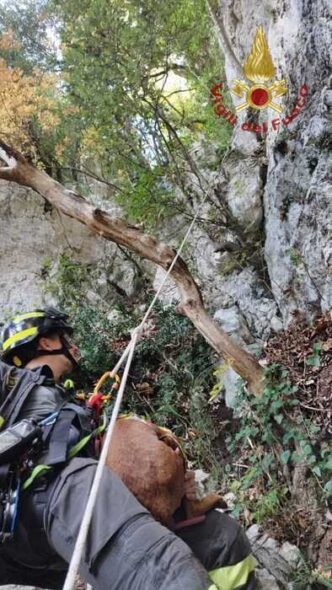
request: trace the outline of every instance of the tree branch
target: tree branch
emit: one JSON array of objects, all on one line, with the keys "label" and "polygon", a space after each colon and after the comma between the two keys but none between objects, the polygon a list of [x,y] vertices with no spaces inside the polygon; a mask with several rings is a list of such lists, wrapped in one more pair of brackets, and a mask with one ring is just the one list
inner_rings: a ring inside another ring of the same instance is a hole
[{"label": "tree branch", "polygon": [[[109,213],[91,205],[80,195],[67,189],[44,172],[39,170],[29,163],[17,152],[4,143],[0,141],[0,156],[9,168],[0,168],[0,178],[13,181],[23,186],[30,187],[41,195],[52,205],[66,215],[79,221],[104,238],[125,247],[160,266],[167,271],[171,264],[175,254],[173,248],[144,233],[137,227],[127,224],[123,219],[113,218]],[[180,257],[173,268],[171,274],[180,294],[180,301],[179,310],[188,317],[210,345],[229,362],[234,369],[248,384],[249,390],[258,395],[262,390],[263,382],[263,374],[262,369],[256,359],[235,343],[230,338],[205,311],[200,291],[185,262]]]},{"label": "tree branch", "polygon": [[206,4],[208,12],[213,23],[215,32],[219,47],[224,55],[225,54],[232,60],[234,65],[238,71],[240,76],[243,76],[243,68],[239,60],[235,54],[228,35],[225,28],[223,21],[221,17],[217,17],[212,8],[208,0],[206,0]]}]

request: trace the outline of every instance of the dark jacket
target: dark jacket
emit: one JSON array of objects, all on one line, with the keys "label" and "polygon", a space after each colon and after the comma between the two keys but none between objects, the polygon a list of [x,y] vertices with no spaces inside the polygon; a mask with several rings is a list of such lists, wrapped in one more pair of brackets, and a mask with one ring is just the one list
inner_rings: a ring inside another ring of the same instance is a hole
[{"label": "dark jacket", "polygon": [[34,417],[37,420],[41,420],[54,411],[60,404],[64,402],[66,393],[64,389],[55,384],[52,373],[49,367],[45,365],[32,370],[23,368],[22,369],[10,366],[0,361],[0,399],[1,409],[0,413],[5,421],[6,428],[21,419]]},{"label": "dark jacket", "polygon": [[[52,372],[47,365],[30,370],[30,369],[11,367],[0,361],[0,399],[1,405],[0,414],[3,423],[2,430],[23,419],[32,419],[39,422],[58,411],[58,418],[49,426],[43,428],[43,449],[39,456],[35,456],[36,464],[52,465],[52,466],[64,464],[68,459],[69,450],[81,439],[91,434],[93,427],[90,410],[77,404],[72,397],[73,391],[67,390],[55,383]],[[93,445],[88,445],[81,454],[85,455],[94,456]]]},{"label": "dark jacket", "polygon": [[[41,587],[47,578],[47,588],[62,587],[67,564],[50,548],[44,530],[44,509],[61,472],[69,464],[68,456],[69,450],[82,438],[91,434],[92,427],[90,411],[74,402],[72,393],[54,382],[52,371],[45,365],[32,370],[23,368],[12,367],[0,361],[0,414],[4,420],[2,430],[25,418],[32,419],[38,422],[60,410],[56,421],[43,429],[43,441],[34,452],[33,465],[23,472],[23,481],[33,480],[26,490],[21,488],[18,515],[15,527],[15,537],[0,544],[0,584],[9,583],[23,583],[28,581]],[[40,464],[52,467],[43,475],[33,478],[33,468],[37,471]],[[92,455],[92,445],[89,453],[87,445],[79,455]],[[7,490],[8,478],[1,481],[2,488]],[[25,530],[35,531],[28,539]],[[0,530],[1,528],[1,509],[0,511]],[[45,559],[48,564],[45,570]]]}]

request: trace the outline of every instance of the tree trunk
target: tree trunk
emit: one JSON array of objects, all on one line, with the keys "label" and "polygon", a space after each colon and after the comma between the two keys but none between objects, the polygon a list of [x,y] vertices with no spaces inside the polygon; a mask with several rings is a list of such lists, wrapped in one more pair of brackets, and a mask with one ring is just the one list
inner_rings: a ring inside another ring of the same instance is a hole
[{"label": "tree trunk", "polygon": [[[146,234],[136,227],[127,223],[121,219],[112,217],[106,212],[89,204],[82,196],[67,189],[44,172],[39,170],[26,161],[23,156],[2,142],[0,142],[0,158],[8,165],[0,168],[0,178],[8,181],[12,181],[24,186],[30,187],[44,197],[48,202],[66,215],[75,219],[89,227],[92,231],[106,239],[126,247],[143,257],[159,265],[167,271],[176,253],[170,246],[158,241],[155,237]],[[205,311],[200,291],[196,283],[191,275],[185,262],[179,257],[170,274],[177,285],[180,295],[180,301],[179,310],[187,316],[206,340],[216,351],[220,355],[227,360],[236,372],[246,381],[251,392],[258,395],[262,392],[264,378],[262,369],[256,359],[235,343],[230,338]]]}]

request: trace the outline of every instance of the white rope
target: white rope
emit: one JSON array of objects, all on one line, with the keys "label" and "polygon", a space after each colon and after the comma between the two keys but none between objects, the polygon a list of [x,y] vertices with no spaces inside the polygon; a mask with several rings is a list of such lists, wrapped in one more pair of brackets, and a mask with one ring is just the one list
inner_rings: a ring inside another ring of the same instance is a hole
[{"label": "white rope", "polygon": [[109,445],[113,434],[115,424],[120,407],[133,355],[138,333],[135,331],[132,336],[131,342],[129,348],[128,357],[112,415],[106,434],[102,450],[97,467],[87,504],[69,567],[63,590],[72,590],[75,585],[75,579],[77,574],[84,549],[89,527],[101,480],[103,473],[103,469],[106,462]]},{"label": "white rope", "polygon": [[177,261],[182,251],[192,229],[194,225],[202,207],[208,195],[208,191],[207,190],[205,196],[196,213],[181,243],[179,248],[176,253],[169,268],[166,273],[152,301],[141,322],[137,328],[142,329],[158,297]]},{"label": "white rope", "polygon": [[137,340],[141,333],[144,325],[148,318],[154,305],[172,270],[181,253],[201,209],[209,193],[207,192],[195,215],[174,257],[170,266],[165,275],[140,324],[133,330],[130,341],[118,362],[111,372],[116,374],[126,358],[127,359],[120,386],[116,399],[109,425],[107,429],[101,453],[83,517],[64,585],[62,590],[74,590],[75,586],[75,581],[79,568],[87,537],[88,531],[91,521],[106,460],[114,429],[115,424],[120,408]]}]

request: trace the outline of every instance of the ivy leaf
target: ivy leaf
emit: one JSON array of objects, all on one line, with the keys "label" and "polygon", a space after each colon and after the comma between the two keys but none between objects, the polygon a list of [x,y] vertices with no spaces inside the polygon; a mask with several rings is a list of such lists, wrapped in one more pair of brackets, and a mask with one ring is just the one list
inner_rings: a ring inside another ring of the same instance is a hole
[{"label": "ivy leaf", "polygon": [[283,420],[284,417],[283,414],[278,414],[274,416],[275,421],[279,424],[281,424]]},{"label": "ivy leaf", "polygon": [[332,471],[332,457],[329,457],[324,466],[324,470],[325,469],[329,471]]},{"label": "ivy leaf", "polygon": [[274,412],[283,406],[284,403],[283,400],[278,399],[280,400],[275,400],[271,405],[271,411]]},{"label": "ivy leaf", "polygon": [[282,452],[280,456],[280,461],[281,459],[282,464],[286,465],[287,464],[289,460],[291,455],[291,451],[287,450],[283,452]]},{"label": "ivy leaf", "polygon": [[332,480],[330,480],[325,484],[324,489],[328,494],[332,494]]},{"label": "ivy leaf", "polygon": [[320,358],[320,356],[315,354],[309,357],[305,360],[305,364],[309,366],[314,366],[319,367],[321,363]]},{"label": "ivy leaf", "polygon": [[312,448],[310,444],[306,443],[303,446],[301,443],[302,450],[305,456],[308,457],[312,454]]},{"label": "ivy leaf", "polygon": [[311,366],[320,366],[321,364],[320,354],[321,352],[321,343],[315,343],[313,346],[313,355],[309,357],[305,360],[305,364]]}]

